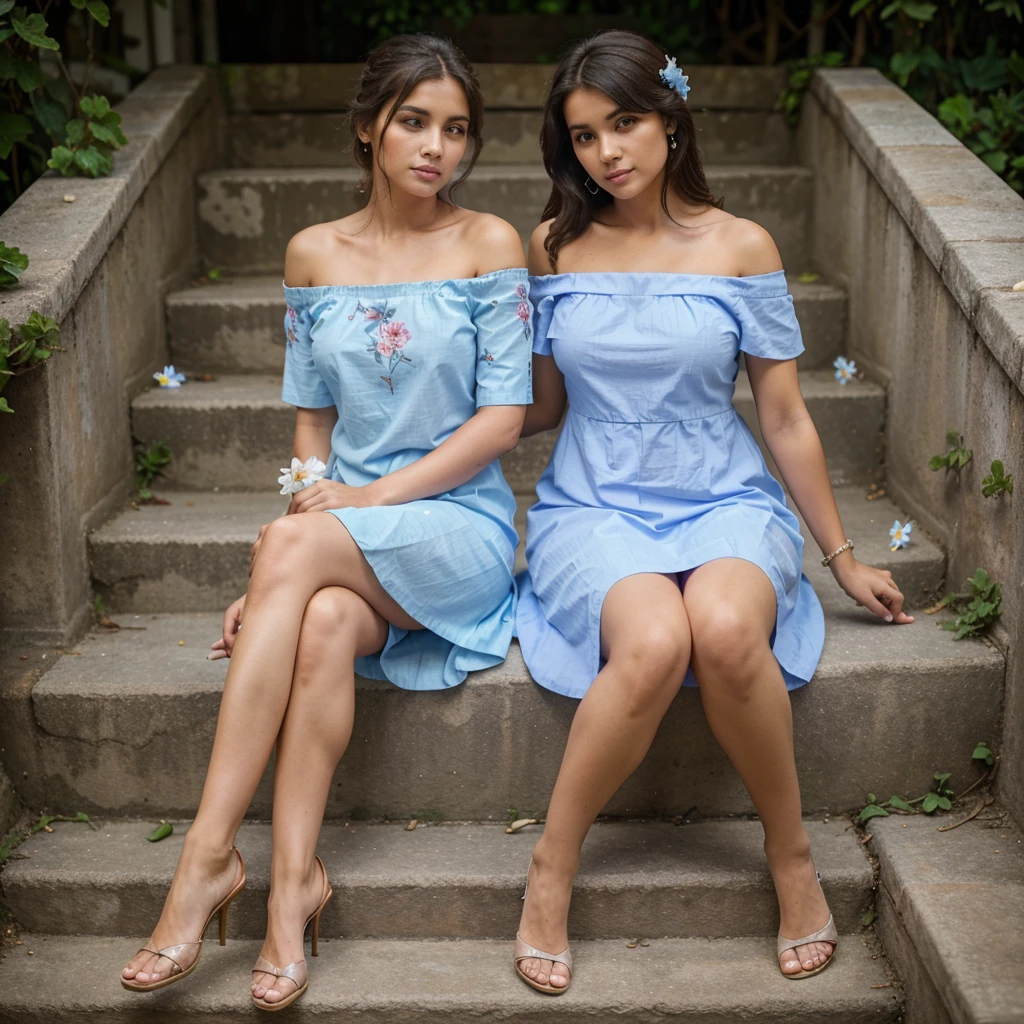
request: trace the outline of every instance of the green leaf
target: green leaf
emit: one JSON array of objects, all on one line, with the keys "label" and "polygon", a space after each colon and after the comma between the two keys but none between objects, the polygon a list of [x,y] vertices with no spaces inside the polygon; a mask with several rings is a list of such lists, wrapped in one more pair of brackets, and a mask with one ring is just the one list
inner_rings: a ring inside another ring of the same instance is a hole
[{"label": "green leaf", "polygon": [[876,917],[876,912],[874,907],[872,906],[862,915],[860,920],[862,927],[870,927],[873,923]]},{"label": "green leaf", "polygon": [[0,113],[0,158],[8,158],[15,144],[22,141],[32,134],[32,124],[24,115],[12,113]]},{"label": "green leaf", "polygon": [[13,413],[14,411],[8,404],[6,399],[0,396],[0,413]]},{"label": "green leaf", "polygon": [[16,0],[0,0],[0,16],[4,15],[11,11],[15,4]]},{"label": "green leaf", "polygon": [[47,135],[56,143],[63,143],[65,139],[65,126],[67,122],[67,113],[63,105],[52,97],[45,91],[32,93],[31,102],[32,111],[37,121]]},{"label": "green leaf", "polygon": [[156,842],[166,838],[174,833],[173,824],[163,821],[146,837],[149,842]]},{"label": "green leaf", "polygon": [[100,0],[89,0],[86,4],[86,9],[99,24],[105,28],[109,26],[110,16],[108,5]]},{"label": "green leaf", "polygon": [[31,93],[44,83],[46,76],[37,62],[29,60],[15,60],[14,69],[18,85],[24,92]]},{"label": "green leaf", "polygon": [[[0,288],[10,288],[16,286],[21,275],[28,266],[30,258],[16,247],[9,247],[0,241]],[[6,338],[1,340],[5,341],[9,340],[9,330]]]},{"label": "green leaf", "polygon": [[70,148],[78,145],[84,140],[87,128],[85,122],[80,119],[75,118],[67,122],[65,126],[65,139],[66,143]]},{"label": "green leaf", "polygon": [[937,807],[943,810],[951,810],[952,804],[949,798],[945,796],[939,796],[937,800]]},{"label": "green leaf", "polygon": [[922,810],[927,814],[933,813],[939,805],[939,799],[938,795],[930,791],[925,797],[922,804]]},{"label": "green leaf", "polygon": [[74,154],[74,161],[77,167],[83,171],[87,176],[94,178],[109,174],[113,167],[113,163],[111,158],[92,145],[84,148],[76,150]]},{"label": "green leaf", "polygon": [[16,17],[18,9],[12,14],[11,24],[15,32],[33,46],[43,49],[59,51],[59,42],[46,35],[47,23],[43,15],[39,13],[35,13],[22,20]]},{"label": "green leaf", "polygon": [[929,3],[906,2],[901,5],[902,12],[913,19],[924,22],[931,21],[937,10],[937,5]]},{"label": "green leaf", "polygon": [[943,455],[934,455],[929,462],[929,466],[931,470],[936,471],[944,468],[947,464],[946,457]]},{"label": "green leaf", "polygon": [[879,805],[872,803],[865,807],[859,814],[858,821],[862,823],[873,818],[878,817],[889,816],[887,811]]},{"label": "green leaf", "polygon": [[74,155],[73,151],[64,146],[57,146],[52,149],[50,158],[47,163],[48,167],[59,171],[66,176],[73,174]]},{"label": "green leaf", "polygon": [[893,795],[888,802],[889,806],[904,811],[913,811],[912,806],[904,799],[897,795]]},{"label": "green leaf", "polygon": [[986,741],[979,741],[976,746],[972,754],[972,760],[981,760],[990,766],[993,762],[994,756]]},{"label": "green leaf", "polygon": [[123,145],[127,141],[119,129],[111,129],[102,123],[94,121],[90,121],[90,128],[95,139],[116,149]]}]

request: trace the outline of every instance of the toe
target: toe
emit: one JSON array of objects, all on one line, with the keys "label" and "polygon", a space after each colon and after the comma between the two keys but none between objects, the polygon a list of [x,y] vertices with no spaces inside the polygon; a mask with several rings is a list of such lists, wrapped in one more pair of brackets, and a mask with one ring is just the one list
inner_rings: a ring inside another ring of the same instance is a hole
[{"label": "toe", "polygon": [[534,980],[537,980],[539,962],[534,958],[529,958],[520,962],[520,969],[529,977]]},{"label": "toe", "polygon": [[550,983],[553,987],[564,988],[569,982],[569,978],[568,969],[562,963],[554,963],[552,967],[550,978]]},{"label": "toe", "polygon": [[791,948],[784,951],[780,958],[780,966],[784,974],[798,974],[803,969],[797,955],[797,951]]},{"label": "toe", "polygon": [[540,984],[545,985],[549,984],[551,967],[551,962],[547,960],[541,960],[537,978],[536,979]]}]

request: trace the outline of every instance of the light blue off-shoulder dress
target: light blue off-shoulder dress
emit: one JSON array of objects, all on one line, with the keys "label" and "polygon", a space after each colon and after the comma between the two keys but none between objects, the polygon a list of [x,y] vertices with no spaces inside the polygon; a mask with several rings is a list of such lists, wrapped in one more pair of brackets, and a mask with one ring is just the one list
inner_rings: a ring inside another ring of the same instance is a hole
[{"label": "light blue off-shoulder dress", "polygon": [[569,405],[565,422],[527,518],[527,573],[521,577],[517,630],[526,663],[535,681],[558,693],[582,698],[600,668],[600,615],[607,592],[618,581],[636,573],[684,573],[716,558],[741,558],[760,566],[774,586],[778,611],[772,647],[790,690],[812,677],[823,647],[824,623],[820,603],[802,571],[803,542],[796,522],[749,429],[732,405],[739,351],[767,359],[793,360],[804,348],[783,271],[742,278],[650,273],[578,273],[531,278],[530,292],[535,308],[534,352],[553,356],[565,379]]},{"label": "light blue off-shoulder dress", "polygon": [[[302,408],[338,408],[326,477],[360,487],[407,466],[435,449],[482,407],[531,403],[531,314],[525,269],[507,269],[471,279],[356,286],[285,287],[286,354],[282,398]],[[496,460],[459,487],[431,498],[398,505],[329,510],[346,526],[387,593],[426,629],[409,632],[392,625],[381,653],[356,660],[357,672],[412,690],[441,689],[461,683],[470,671],[493,666],[505,659],[514,628],[516,591],[513,569],[517,535],[513,523],[515,499]]]}]

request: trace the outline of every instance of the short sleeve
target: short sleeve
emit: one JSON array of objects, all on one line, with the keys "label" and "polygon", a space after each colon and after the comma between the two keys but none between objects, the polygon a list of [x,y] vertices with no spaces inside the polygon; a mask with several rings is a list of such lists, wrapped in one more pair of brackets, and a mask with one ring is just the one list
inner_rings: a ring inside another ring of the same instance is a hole
[{"label": "short sleeve", "polygon": [[544,295],[535,302],[533,324],[533,353],[537,355],[552,356],[552,345],[549,333],[556,301],[552,295]]},{"label": "short sleeve", "polygon": [[282,393],[282,401],[300,408],[323,408],[336,404],[313,359],[310,333],[313,321],[309,307],[292,294],[295,290],[286,288],[285,293],[288,304],[284,321],[286,346]]},{"label": "short sleeve", "polygon": [[526,405],[532,402],[531,356],[532,320],[533,309],[529,299],[526,275],[524,271],[500,271],[468,282],[470,315],[476,330],[476,407],[500,405]]},{"label": "short sleeve", "polygon": [[801,330],[795,314],[793,297],[787,291],[780,294],[739,296],[736,301],[735,310],[740,326],[739,348],[743,352],[756,357],[775,360],[787,360],[796,358],[804,351]]}]

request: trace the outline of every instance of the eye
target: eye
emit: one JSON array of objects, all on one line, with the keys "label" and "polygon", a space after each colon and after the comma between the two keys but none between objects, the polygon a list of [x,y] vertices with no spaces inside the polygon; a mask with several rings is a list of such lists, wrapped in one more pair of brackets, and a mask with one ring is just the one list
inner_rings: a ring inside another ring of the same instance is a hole
[{"label": "eye", "polygon": [[411,117],[403,119],[402,123],[411,127],[416,128],[422,127],[422,123],[419,118],[414,117]]},{"label": "eye", "polygon": [[448,126],[447,130],[457,136],[463,135],[465,134],[465,130],[462,126],[455,124]]},{"label": "eye", "polygon": [[637,119],[633,117],[623,117],[618,121],[617,127],[622,128],[627,128],[631,127],[636,123]]},{"label": "eye", "polygon": [[578,134],[575,138],[575,142],[580,143],[584,143],[589,141],[594,138],[593,134],[587,131],[583,131]]}]

